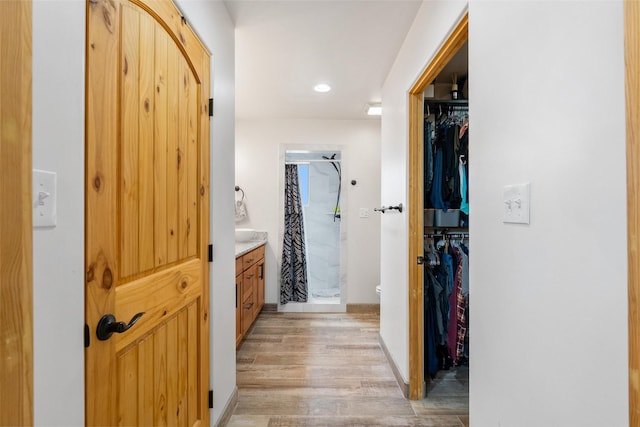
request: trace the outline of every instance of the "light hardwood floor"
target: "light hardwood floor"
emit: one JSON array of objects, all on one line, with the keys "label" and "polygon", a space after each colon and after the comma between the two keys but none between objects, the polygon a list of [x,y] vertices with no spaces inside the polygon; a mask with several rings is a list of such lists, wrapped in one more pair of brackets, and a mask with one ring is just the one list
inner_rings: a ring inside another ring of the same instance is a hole
[{"label": "light hardwood floor", "polygon": [[237,363],[238,403],[227,427],[253,427],[360,426],[364,427],[389,426],[420,426],[457,427],[468,426],[468,371],[465,367],[442,372],[428,387],[429,397],[420,401],[410,401],[404,398],[379,343],[379,316],[375,314],[348,313],[328,314],[263,312],[238,350]]}]

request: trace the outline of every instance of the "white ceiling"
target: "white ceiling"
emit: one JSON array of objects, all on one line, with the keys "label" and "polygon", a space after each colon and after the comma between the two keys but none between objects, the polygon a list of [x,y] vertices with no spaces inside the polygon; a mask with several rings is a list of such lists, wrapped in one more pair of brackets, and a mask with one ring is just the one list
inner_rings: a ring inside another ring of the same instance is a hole
[{"label": "white ceiling", "polygon": [[[260,0],[226,0],[225,4],[236,26],[236,117],[241,118],[295,118],[358,119],[367,118],[365,104],[381,101],[381,88],[420,5],[422,0],[288,0],[282,1]],[[315,93],[312,87],[318,83],[328,83],[333,89],[327,93]]]}]

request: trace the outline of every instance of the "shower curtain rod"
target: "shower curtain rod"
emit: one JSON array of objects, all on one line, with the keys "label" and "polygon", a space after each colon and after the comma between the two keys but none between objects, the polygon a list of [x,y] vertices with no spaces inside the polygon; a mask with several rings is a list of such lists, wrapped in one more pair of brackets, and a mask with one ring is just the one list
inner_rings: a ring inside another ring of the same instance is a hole
[{"label": "shower curtain rod", "polygon": [[285,161],[285,164],[306,164],[314,162],[337,162],[341,162],[341,160],[339,159],[327,159],[329,160],[323,159],[312,159],[310,160],[289,161]]}]

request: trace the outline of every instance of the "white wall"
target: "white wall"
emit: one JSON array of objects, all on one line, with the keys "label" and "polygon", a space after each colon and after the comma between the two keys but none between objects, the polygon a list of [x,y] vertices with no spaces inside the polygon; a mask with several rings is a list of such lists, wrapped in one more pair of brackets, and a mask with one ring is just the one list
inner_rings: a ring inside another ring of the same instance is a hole
[{"label": "white wall", "polygon": [[[33,167],[58,172],[58,224],[55,229],[34,229],[34,413],[36,425],[84,426],[84,360],[83,337],[84,311],[84,84],[85,2],[78,0],[36,0],[33,9]],[[211,235],[215,250],[211,273],[212,306],[211,373],[214,392],[214,408],[211,415],[212,423],[216,423],[235,388],[235,330],[228,327],[235,319],[233,208],[234,108],[234,29],[223,3],[198,0],[181,0],[180,4],[185,14],[212,52],[212,83],[216,115],[212,122],[211,179]]]},{"label": "white wall", "polygon": [[[382,180],[381,189],[381,201],[383,205],[407,204],[408,180],[408,103],[408,91],[419,76],[466,8],[466,1],[426,1],[422,5],[388,76],[383,87],[382,98],[383,105],[381,155]],[[381,253],[380,276],[382,291],[381,296],[380,333],[394,361],[405,381],[408,382],[408,365],[409,361],[408,346],[408,218],[405,210],[401,215],[395,214],[383,215],[381,226]]]},{"label": "white wall", "polygon": [[34,396],[34,425],[84,426],[84,357],[83,336],[84,314],[84,77],[85,3],[81,1],[56,1],[36,0],[33,6],[33,168],[57,172],[57,228],[34,229],[33,244]]},{"label": "white wall", "polygon": [[[470,281],[470,423],[481,426],[628,426],[626,236],[623,28],[622,2],[537,2],[471,1],[469,53],[471,134],[470,155],[471,250]],[[407,92],[434,51],[457,21],[465,3],[425,2],[386,82],[383,93],[382,146],[382,202],[407,197]],[[385,216],[382,223],[382,267],[381,334],[402,374],[407,376],[407,218]],[[531,181],[531,225],[502,224],[502,186]]]},{"label": "white wall", "polygon": [[[471,142],[470,146],[471,302],[470,410],[472,426],[628,426],[625,130],[623,38],[623,2],[498,2],[472,2],[470,6],[470,40],[469,45]],[[526,227],[501,223],[502,186],[531,181],[531,224]]]},{"label": "white wall", "polygon": [[[245,191],[248,219],[237,226],[249,227],[268,232],[269,241],[266,250],[266,303],[275,303],[279,302],[279,281],[277,275],[277,266],[281,257],[278,236],[282,221],[280,217],[280,172],[279,148],[281,144],[302,145],[341,145],[343,159],[343,190],[347,205],[341,208],[346,212],[342,221],[347,221],[347,304],[378,303],[375,287],[379,282],[379,273],[376,267],[379,262],[379,214],[372,212],[368,219],[359,219],[359,207],[366,207],[371,210],[380,204],[380,123],[376,120],[254,120],[238,119],[236,123],[236,183]],[[354,187],[349,183],[352,179],[358,182]]]},{"label": "white wall", "polygon": [[214,116],[211,122],[211,202],[210,241],[213,246],[213,260],[210,271],[211,358],[210,371],[210,384],[214,392],[213,409],[211,413],[211,424],[216,425],[236,387],[235,338],[235,287],[234,211],[233,204],[234,190],[235,86],[235,61],[234,26],[222,1],[192,0],[177,0],[178,5],[182,9],[188,20],[212,53],[211,64],[211,80],[214,102]]}]

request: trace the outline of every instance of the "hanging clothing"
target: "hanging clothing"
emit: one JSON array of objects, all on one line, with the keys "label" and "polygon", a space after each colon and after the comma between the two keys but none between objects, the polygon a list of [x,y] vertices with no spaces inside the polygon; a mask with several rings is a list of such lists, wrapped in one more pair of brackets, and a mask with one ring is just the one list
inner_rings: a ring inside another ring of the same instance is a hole
[{"label": "hanging clothing", "polygon": [[468,312],[469,306],[468,247],[461,242],[451,241],[446,237],[434,244],[432,239],[425,243],[425,254],[430,258],[437,257],[439,262],[425,262],[424,289],[425,331],[425,372],[434,377],[433,366],[437,363],[437,369],[446,369],[450,367],[468,363]]},{"label": "hanging clothing", "polygon": [[433,167],[434,160],[433,157],[432,128],[432,123],[426,119],[424,122],[424,161],[423,169],[424,167],[424,199],[428,200],[432,185],[434,176]]},{"label": "hanging clothing", "polygon": [[468,215],[469,213],[469,205],[467,199],[467,176],[466,167],[463,161],[460,158],[459,163],[460,190],[461,201],[460,204],[460,210]]},{"label": "hanging clothing", "polygon": [[306,257],[304,230],[303,215],[299,185],[298,165],[285,165],[285,185],[284,234],[281,275],[280,303],[285,304],[290,301],[301,302],[307,302],[308,287]]}]

